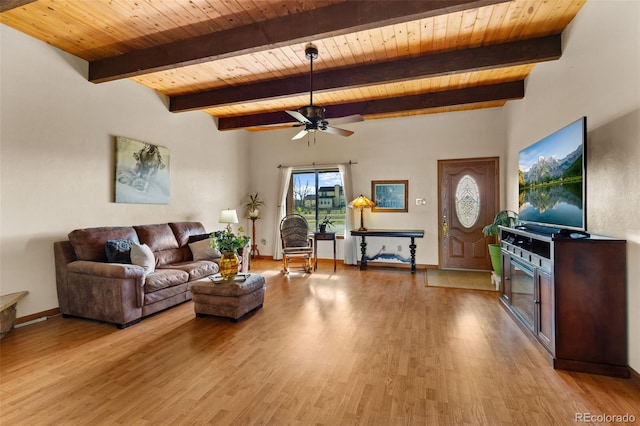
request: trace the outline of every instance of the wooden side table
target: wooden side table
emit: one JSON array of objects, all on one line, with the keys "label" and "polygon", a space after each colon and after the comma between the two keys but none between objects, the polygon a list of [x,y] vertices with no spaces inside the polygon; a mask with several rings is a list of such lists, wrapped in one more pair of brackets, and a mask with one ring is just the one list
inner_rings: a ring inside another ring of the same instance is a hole
[{"label": "wooden side table", "polygon": [[336,266],[337,262],[336,257],[336,232],[327,232],[323,233],[319,232],[314,232],[314,270],[318,269],[317,268],[317,241],[333,241],[333,251],[334,269],[334,273],[336,270]]}]

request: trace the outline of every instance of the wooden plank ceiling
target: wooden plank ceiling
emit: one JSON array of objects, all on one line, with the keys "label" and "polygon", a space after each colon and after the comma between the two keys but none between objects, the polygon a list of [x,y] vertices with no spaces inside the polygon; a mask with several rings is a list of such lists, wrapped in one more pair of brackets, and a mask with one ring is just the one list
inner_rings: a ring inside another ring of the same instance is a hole
[{"label": "wooden plank ceiling", "polygon": [[369,119],[502,106],[508,101],[524,97],[524,80],[538,62],[556,60],[561,56],[561,33],[587,0],[438,0],[432,1],[246,0],[2,0],[1,22],[89,62],[89,80],[101,85],[126,77],[169,97],[170,111],[201,110],[217,118],[219,129],[262,129],[294,125],[296,120],[284,112],[309,104],[309,61],[304,54],[306,44],[313,43],[320,52],[313,64],[313,104],[326,107],[327,119],[357,114]]}]

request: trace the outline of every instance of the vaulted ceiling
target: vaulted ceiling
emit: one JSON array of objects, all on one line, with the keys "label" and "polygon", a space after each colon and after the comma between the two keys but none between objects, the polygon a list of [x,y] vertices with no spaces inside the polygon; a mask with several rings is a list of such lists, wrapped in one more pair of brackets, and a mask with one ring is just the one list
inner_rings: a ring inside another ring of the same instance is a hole
[{"label": "vaulted ceiling", "polygon": [[312,42],[320,53],[313,63],[313,104],[325,106],[328,119],[358,114],[370,119],[503,106],[508,101],[525,97],[524,81],[537,62],[558,60],[562,54],[561,34],[587,0],[437,0],[431,1],[253,0],[1,0],[1,22],[89,62],[89,80],[99,85],[126,77],[167,96],[172,113],[199,109],[215,117],[221,130],[245,128],[251,130],[292,126],[297,122],[285,112],[309,104],[309,61],[305,56],[305,46]]}]

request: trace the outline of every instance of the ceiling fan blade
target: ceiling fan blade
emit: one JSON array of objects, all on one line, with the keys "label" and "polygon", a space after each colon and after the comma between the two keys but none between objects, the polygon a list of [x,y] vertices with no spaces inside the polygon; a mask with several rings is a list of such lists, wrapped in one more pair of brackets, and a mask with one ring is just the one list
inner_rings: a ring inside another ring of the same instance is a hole
[{"label": "ceiling fan blade", "polygon": [[286,112],[294,118],[301,123],[306,124],[311,122],[304,116],[297,111],[292,111],[288,110],[284,112]]},{"label": "ceiling fan blade", "polygon": [[322,130],[327,132],[333,134],[344,136],[349,136],[353,134],[355,132],[348,130],[342,129],[329,126],[326,127],[326,128]]},{"label": "ceiling fan blade", "polygon": [[305,136],[305,135],[309,132],[305,129],[295,135],[292,139],[293,140],[301,139],[301,138]]},{"label": "ceiling fan blade", "polygon": [[338,118],[334,119],[331,120],[331,124],[342,124],[356,122],[360,122],[364,121],[363,117],[358,114],[354,114],[356,115],[352,115]]}]

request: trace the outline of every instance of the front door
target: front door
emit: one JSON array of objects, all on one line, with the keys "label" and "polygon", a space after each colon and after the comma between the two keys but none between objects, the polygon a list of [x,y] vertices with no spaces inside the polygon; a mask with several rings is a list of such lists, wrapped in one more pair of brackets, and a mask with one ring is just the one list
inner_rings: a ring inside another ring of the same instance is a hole
[{"label": "front door", "polygon": [[441,268],[491,270],[491,264],[486,241],[481,229],[486,225],[492,223],[499,206],[499,159],[495,157],[487,158],[448,160],[438,160],[439,198],[439,216],[440,220],[439,233],[439,255]]}]

